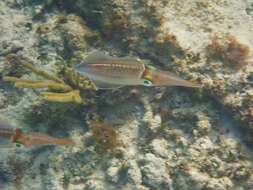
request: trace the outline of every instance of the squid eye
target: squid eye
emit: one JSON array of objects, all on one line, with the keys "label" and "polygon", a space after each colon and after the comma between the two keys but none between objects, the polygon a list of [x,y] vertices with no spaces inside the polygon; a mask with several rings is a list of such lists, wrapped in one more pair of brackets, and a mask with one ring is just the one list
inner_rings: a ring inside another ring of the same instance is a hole
[{"label": "squid eye", "polygon": [[152,82],[150,80],[146,80],[146,78],[143,82],[143,85],[146,86],[152,86]]},{"label": "squid eye", "polygon": [[24,147],[24,145],[18,142],[16,142],[15,146],[16,144],[16,147],[20,148]]}]

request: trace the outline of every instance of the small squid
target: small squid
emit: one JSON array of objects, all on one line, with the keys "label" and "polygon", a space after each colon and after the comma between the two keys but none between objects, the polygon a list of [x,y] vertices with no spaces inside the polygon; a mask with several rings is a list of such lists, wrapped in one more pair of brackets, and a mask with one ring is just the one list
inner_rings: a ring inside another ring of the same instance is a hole
[{"label": "small squid", "polygon": [[12,143],[21,144],[27,147],[34,147],[46,145],[60,145],[65,146],[70,145],[74,145],[73,141],[72,141],[68,139],[52,137],[52,136],[42,133],[36,133],[32,132],[28,133],[24,133],[18,128],[12,129],[11,126],[8,125],[2,122],[0,122],[0,139],[1,143],[0,144],[3,145],[9,146]]},{"label": "small squid", "polygon": [[135,58],[123,57],[113,57],[105,54],[99,51],[95,51],[86,57],[84,61],[74,66],[74,69],[79,73],[87,77],[96,85],[98,89],[104,89],[117,88],[125,86],[139,85],[148,86],[173,86],[196,87],[200,87],[200,85],[182,79],[168,72],[156,69],[144,63],[140,60]]}]

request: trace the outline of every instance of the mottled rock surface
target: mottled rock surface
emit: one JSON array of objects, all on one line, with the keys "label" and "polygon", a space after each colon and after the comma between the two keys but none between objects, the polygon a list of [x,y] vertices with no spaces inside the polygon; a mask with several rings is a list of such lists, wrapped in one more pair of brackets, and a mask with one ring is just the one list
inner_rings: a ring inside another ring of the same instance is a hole
[{"label": "mottled rock surface", "polygon": [[[253,1],[219,0],[189,0],[185,1],[143,0],[132,1],[126,0],[114,0],[102,1],[78,0],[74,2],[69,0],[52,1],[12,0],[2,0],[0,4],[0,76],[15,76],[27,79],[40,79],[36,75],[19,66],[10,64],[6,59],[10,53],[29,58],[35,66],[56,74],[64,78],[63,68],[68,67],[85,58],[90,51],[99,49],[116,56],[133,56],[146,60],[158,68],[171,71],[186,79],[198,82],[202,85],[202,89],[188,89],[176,87],[162,88],[127,87],[115,90],[91,92],[83,90],[83,94],[87,95],[87,104],[83,105],[64,103],[44,102],[39,95],[40,90],[15,88],[12,84],[0,80],[0,117],[25,131],[38,131],[61,137],[71,138],[76,144],[72,147],[49,147],[30,148],[12,146],[0,149],[0,189],[6,190],[27,189],[43,190],[47,189],[92,190],[136,189],[141,190],[157,189],[180,190],[248,190],[253,189],[253,158],[252,151],[253,121],[252,62],[251,57],[253,49]],[[117,137],[117,146],[107,149],[94,139],[91,124],[96,117],[107,123],[112,125],[113,134]]]}]

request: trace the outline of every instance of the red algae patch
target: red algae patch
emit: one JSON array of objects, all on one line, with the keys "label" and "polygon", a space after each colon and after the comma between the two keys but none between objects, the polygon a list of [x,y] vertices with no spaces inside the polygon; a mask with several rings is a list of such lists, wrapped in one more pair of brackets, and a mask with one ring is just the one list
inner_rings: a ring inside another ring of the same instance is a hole
[{"label": "red algae patch", "polygon": [[211,56],[213,56],[216,58],[220,59],[224,62],[228,64],[233,66],[234,68],[239,69],[248,64],[249,62],[249,58],[251,57],[250,52],[250,47],[245,44],[240,43],[236,37],[230,34],[225,34],[224,36],[220,36],[216,34],[211,38],[211,43],[207,48]]},{"label": "red algae patch", "polygon": [[91,128],[92,136],[95,142],[101,146],[102,147],[106,149],[108,149],[112,150],[118,145],[117,134],[115,130],[112,126],[111,124],[105,123],[96,122],[96,123],[91,124]]}]

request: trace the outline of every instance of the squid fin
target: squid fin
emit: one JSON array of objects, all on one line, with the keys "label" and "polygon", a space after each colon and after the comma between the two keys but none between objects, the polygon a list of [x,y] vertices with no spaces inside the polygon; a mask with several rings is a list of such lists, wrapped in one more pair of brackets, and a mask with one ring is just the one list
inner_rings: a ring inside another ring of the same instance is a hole
[{"label": "squid fin", "polygon": [[109,59],[110,57],[110,56],[105,54],[104,52],[100,51],[96,51],[98,50],[94,51],[91,53],[85,58],[85,62],[90,63],[88,64],[97,63],[101,60]]},{"label": "squid fin", "polygon": [[98,89],[115,89],[123,87],[123,85],[115,84],[111,84],[104,82],[96,80],[92,80],[92,81],[96,86]]},{"label": "squid fin", "polygon": [[131,57],[116,57],[108,55],[101,51],[97,51],[97,50],[91,53],[85,58],[85,62],[91,64],[96,64],[103,60],[111,60],[113,64],[113,61],[117,61],[117,64],[125,63],[137,65],[135,64],[143,64],[141,60],[137,58]]}]

